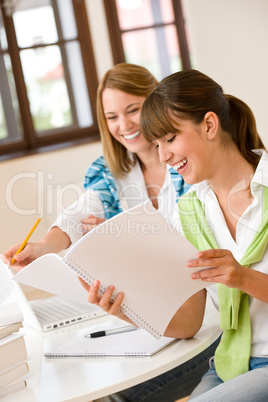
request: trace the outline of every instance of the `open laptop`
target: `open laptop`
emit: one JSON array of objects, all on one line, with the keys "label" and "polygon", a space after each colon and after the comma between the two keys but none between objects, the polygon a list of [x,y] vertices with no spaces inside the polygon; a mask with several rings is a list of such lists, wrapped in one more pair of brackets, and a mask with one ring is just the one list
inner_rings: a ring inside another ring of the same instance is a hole
[{"label": "open laptop", "polygon": [[74,302],[61,297],[42,292],[36,289],[36,296],[40,295],[43,298],[29,301],[25,287],[12,279],[12,272],[3,262],[0,257],[0,303],[6,304],[15,302],[20,308],[23,314],[25,324],[26,324],[40,331],[48,331],[94,318],[107,314],[100,308],[91,304],[86,304]]}]

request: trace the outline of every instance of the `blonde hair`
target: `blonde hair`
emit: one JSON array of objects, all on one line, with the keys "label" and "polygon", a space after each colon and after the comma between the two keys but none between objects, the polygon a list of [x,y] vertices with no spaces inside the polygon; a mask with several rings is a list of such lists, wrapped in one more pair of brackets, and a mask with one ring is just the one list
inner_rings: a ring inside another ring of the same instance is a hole
[{"label": "blonde hair", "polygon": [[107,121],[104,113],[102,101],[102,95],[105,88],[117,89],[129,94],[143,97],[147,97],[154,89],[158,82],[154,76],[145,68],[141,66],[127,63],[121,63],[116,65],[106,72],[99,84],[97,92],[97,116],[101,139],[103,147],[103,153],[106,161],[113,176],[118,178],[123,176],[130,171],[136,162],[136,157],[134,154],[134,161],[128,154],[127,149],[112,136],[108,130]]}]

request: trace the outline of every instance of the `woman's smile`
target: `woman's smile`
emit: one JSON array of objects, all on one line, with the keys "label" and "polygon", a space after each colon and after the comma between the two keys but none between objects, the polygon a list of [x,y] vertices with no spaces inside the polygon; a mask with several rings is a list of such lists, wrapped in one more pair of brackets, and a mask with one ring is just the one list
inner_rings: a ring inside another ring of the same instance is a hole
[{"label": "woman's smile", "polygon": [[122,135],[123,137],[126,141],[126,142],[131,143],[137,141],[139,138],[141,133],[139,129],[138,131],[135,132],[130,134],[124,135]]},{"label": "woman's smile", "polygon": [[183,174],[181,173],[184,172],[187,164],[188,163],[188,159],[186,158],[177,163],[172,166],[175,170],[177,170],[179,174]]}]

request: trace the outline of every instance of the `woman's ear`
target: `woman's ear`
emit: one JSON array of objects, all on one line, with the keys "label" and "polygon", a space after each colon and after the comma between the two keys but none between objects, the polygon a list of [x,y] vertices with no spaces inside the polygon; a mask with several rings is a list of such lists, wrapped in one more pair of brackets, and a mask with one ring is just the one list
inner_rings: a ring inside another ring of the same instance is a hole
[{"label": "woman's ear", "polygon": [[208,140],[213,140],[216,136],[218,131],[219,125],[219,121],[217,115],[213,112],[207,112],[204,117],[204,121],[203,119],[205,129],[205,133]]}]

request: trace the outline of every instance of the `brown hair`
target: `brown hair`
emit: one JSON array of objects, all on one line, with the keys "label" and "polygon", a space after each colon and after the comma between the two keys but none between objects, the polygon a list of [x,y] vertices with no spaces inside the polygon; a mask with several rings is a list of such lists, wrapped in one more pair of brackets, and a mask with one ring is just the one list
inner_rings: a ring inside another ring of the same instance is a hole
[{"label": "brown hair", "polygon": [[222,87],[209,77],[202,73],[196,70],[188,70],[175,73],[163,79],[145,101],[142,108],[141,115],[141,127],[145,138],[149,141],[165,136],[168,133],[177,133],[176,122],[172,119],[172,115],[186,120],[190,120],[196,124],[201,123],[206,113],[212,111],[217,115],[224,134],[222,138],[224,143],[233,140],[243,157],[255,168],[260,158],[251,150],[256,149],[266,149],[257,131],[255,118],[251,110],[248,105],[239,99],[231,95],[224,94]]},{"label": "brown hair", "polygon": [[105,88],[110,88],[120,90],[126,93],[143,97],[147,97],[153,90],[156,86],[158,82],[154,76],[144,67],[128,63],[121,63],[116,65],[106,72],[98,86],[97,97],[97,116],[103,148],[103,153],[112,174],[116,177],[122,177],[124,174],[129,172],[135,163],[136,159],[132,160],[129,156],[127,149],[123,145],[113,138],[108,129],[107,122],[104,113],[102,101],[102,93]]}]

